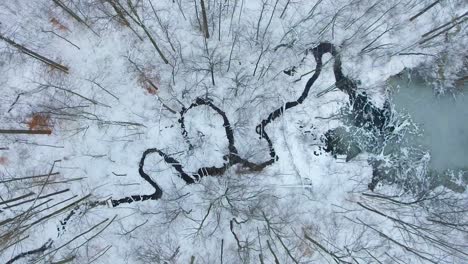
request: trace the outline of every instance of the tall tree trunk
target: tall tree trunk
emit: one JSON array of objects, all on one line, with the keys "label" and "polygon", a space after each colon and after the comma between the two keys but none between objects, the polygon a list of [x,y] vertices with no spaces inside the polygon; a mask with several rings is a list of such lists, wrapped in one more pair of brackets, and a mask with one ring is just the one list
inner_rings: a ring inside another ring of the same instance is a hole
[{"label": "tall tree trunk", "polygon": [[203,21],[203,29],[205,38],[208,39],[209,37],[209,32],[207,18],[205,5],[204,0],[200,0],[201,4],[202,17]]},{"label": "tall tree trunk", "polygon": [[78,22],[84,25],[88,28],[96,35],[99,37],[99,34],[97,33],[77,14],[69,8],[59,0],[52,0],[55,4],[61,8]]},{"label": "tall tree trunk", "polygon": [[7,38],[0,34],[0,39],[5,41],[6,42],[19,50],[23,53],[40,61],[52,67],[62,71],[66,73],[68,73],[68,67],[64,66],[45,57],[21,45],[17,43],[12,40]]}]

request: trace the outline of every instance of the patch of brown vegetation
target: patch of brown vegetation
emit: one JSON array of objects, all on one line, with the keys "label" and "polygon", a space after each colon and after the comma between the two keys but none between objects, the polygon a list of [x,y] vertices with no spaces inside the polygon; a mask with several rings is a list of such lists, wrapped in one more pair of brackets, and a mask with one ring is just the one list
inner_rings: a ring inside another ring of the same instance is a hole
[{"label": "patch of brown vegetation", "polygon": [[44,73],[50,76],[50,77],[61,78],[66,74],[70,73],[69,72],[69,67],[62,62],[61,58],[56,58],[53,58],[59,65],[64,67],[67,69],[63,70],[50,64],[43,64],[44,66]]},{"label": "patch of brown vegetation", "polygon": [[160,78],[159,74],[156,73],[147,68],[146,68],[141,72],[140,72],[138,76],[138,80],[137,80],[140,86],[145,89],[148,94],[152,95],[156,95],[158,92],[160,84]]},{"label": "patch of brown vegetation", "polygon": [[[309,243],[305,240],[304,239],[299,243],[298,248],[299,252],[300,251],[302,256],[312,256],[315,252],[315,248],[313,247],[311,247],[311,243]],[[316,233],[314,230],[317,229],[310,225],[305,225],[307,226],[302,227],[302,233],[304,238],[305,233],[306,234],[310,235]]]},{"label": "patch of brown vegetation", "polygon": [[0,156],[0,165],[7,165],[9,162],[8,158],[3,156]]},{"label": "patch of brown vegetation", "polygon": [[70,30],[59,21],[55,18],[53,16],[50,20],[50,22],[53,26],[59,30],[65,32],[63,31],[68,31]]},{"label": "patch of brown vegetation", "polygon": [[27,121],[28,126],[30,130],[48,130],[52,131],[50,120],[50,117],[47,115],[39,113],[34,113],[30,119],[30,120]]},{"label": "patch of brown vegetation", "polygon": [[157,88],[157,87],[150,84],[149,82],[145,81],[146,82],[142,82],[140,85],[145,89],[148,94],[153,95],[157,94],[158,89]]}]

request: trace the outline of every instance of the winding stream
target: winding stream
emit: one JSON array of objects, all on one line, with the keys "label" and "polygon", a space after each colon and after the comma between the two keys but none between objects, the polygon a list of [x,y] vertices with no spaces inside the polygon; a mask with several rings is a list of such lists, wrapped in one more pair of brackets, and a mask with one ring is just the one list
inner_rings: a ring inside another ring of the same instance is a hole
[{"label": "winding stream", "polygon": [[[166,163],[172,166],[180,177],[187,184],[197,183],[204,176],[221,176],[232,166],[238,164],[248,171],[260,171],[279,160],[273,144],[266,130],[269,124],[282,115],[286,111],[303,103],[306,99],[312,86],[321,74],[322,66],[322,56],[326,53],[330,53],[334,59],[333,69],[336,87],[348,95],[350,108],[348,116],[352,126],[371,136],[366,139],[354,138],[343,140],[342,127],[325,133],[324,150],[333,154],[347,154],[348,161],[360,152],[390,149],[389,155],[399,160],[400,164],[394,162],[391,174],[383,173],[385,169],[378,160],[369,160],[374,169],[374,174],[369,184],[369,189],[373,190],[380,181],[384,180],[389,183],[398,183],[404,186],[416,186],[422,184],[432,188],[443,185],[455,191],[464,191],[464,187],[454,183],[453,177],[443,176],[456,171],[464,178],[468,177],[468,124],[465,120],[468,116],[468,99],[461,92],[456,100],[448,96],[434,97],[431,89],[421,81],[409,82],[408,77],[390,80],[394,88],[394,92],[390,99],[395,105],[396,112],[407,112],[424,132],[418,134],[410,133],[392,143],[392,139],[396,134],[392,132],[397,129],[392,122],[392,113],[388,100],[382,108],[375,107],[364,92],[357,92],[356,82],[343,74],[340,55],[332,44],[325,42],[309,50],[315,58],[316,67],[298,99],[288,102],[274,110],[256,126],[256,133],[268,143],[270,158],[258,164],[240,156],[236,147],[234,133],[227,115],[208,98],[197,98],[189,107],[181,109],[179,121],[182,134],[189,150],[193,148],[188,136],[185,124],[185,114],[196,107],[206,106],[222,117],[229,152],[224,155],[224,164],[219,167],[202,167],[192,174],[187,173],[181,163],[158,148],[150,148],[143,152],[139,166],[139,175],[156,190],[151,194],[139,194],[111,200],[113,207],[138,201],[157,200],[162,197],[163,191],[159,186],[144,170],[145,161],[148,155],[155,153],[162,157]],[[417,167],[410,159],[419,160],[425,159],[429,161],[427,168],[419,177],[431,179],[429,184],[419,181],[407,180],[405,174],[415,174],[415,171],[397,172],[402,164],[413,170]],[[358,147],[350,154],[350,146],[356,141],[372,148]],[[414,158],[412,151],[418,154],[429,152],[432,157],[428,159],[423,155]],[[343,148],[341,146],[344,141],[352,142]],[[400,156],[404,153],[408,154],[410,160]]]},{"label": "winding stream", "polygon": [[171,157],[158,148],[151,148],[144,151],[139,164],[139,175],[155,189],[154,193],[145,195],[133,195],[118,199],[112,199],[111,202],[113,207],[117,206],[123,203],[131,203],[135,201],[157,200],[162,197],[163,191],[159,186],[144,170],[144,166],[146,157],[151,154],[156,153],[160,156],[177,171],[179,176],[188,184],[192,184],[206,176],[220,176],[229,168],[237,163],[249,171],[260,171],[272,164],[278,159],[273,144],[266,131],[267,126],[276,119],[281,116],[287,110],[302,104],[308,96],[311,88],[320,75],[323,63],[322,58],[323,54],[330,53],[334,58],[334,62],[333,69],[337,88],[348,95],[350,103],[353,119],[356,126],[372,129],[376,128],[382,130],[386,122],[388,113],[387,109],[380,109],[376,107],[370,102],[365,93],[356,93],[357,87],[356,82],[345,76],[342,71],[340,56],[333,44],[327,42],[323,42],[308,51],[312,53],[316,62],[316,67],[312,76],[308,81],[300,97],[281,106],[269,114],[267,118],[261,121],[256,127],[256,133],[268,143],[270,159],[260,163],[255,163],[239,156],[235,143],[235,138],[227,115],[210,100],[206,98],[198,98],[187,108],[181,109],[179,122],[181,126],[181,132],[190,150],[191,144],[188,139],[184,121],[186,113],[193,108],[201,106],[207,106],[213,110],[223,118],[223,125],[228,143],[229,152],[224,156],[225,164],[221,167],[204,167],[197,170],[197,172],[191,175],[185,172],[183,166],[175,159]]}]

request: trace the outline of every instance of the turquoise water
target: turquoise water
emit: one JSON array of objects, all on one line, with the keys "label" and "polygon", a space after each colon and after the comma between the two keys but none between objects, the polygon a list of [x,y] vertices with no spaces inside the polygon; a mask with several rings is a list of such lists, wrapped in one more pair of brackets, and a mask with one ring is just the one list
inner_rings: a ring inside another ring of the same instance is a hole
[{"label": "turquoise water", "polygon": [[[458,88],[444,94],[436,94],[432,86],[420,78],[408,73],[404,73],[389,80],[390,88],[390,99],[396,112],[401,116],[407,115],[408,120],[418,128],[416,133],[405,134],[401,144],[393,147],[400,150],[396,153],[404,153],[403,162],[406,168],[413,168],[408,170],[399,171],[400,177],[412,177],[418,173],[419,182],[431,189],[442,185],[454,191],[461,192],[465,191],[468,184],[468,85]],[[399,159],[400,165],[403,159]]]},{"label": "turquoise water", "polygon": [[391,84],[392,90],[391,98],[396,110],[401,113],[407,113],[421,130],[421,135],[414,138],[414,144],[420,144],[427,149],[430,155],[429,168],[438,171],[443,171],[448,169],[455,170],[468,170],[468,86],[460,87],[457,91],[439,95],[435,94],[431,86],[419,78],[406,74],[404,74]]}]

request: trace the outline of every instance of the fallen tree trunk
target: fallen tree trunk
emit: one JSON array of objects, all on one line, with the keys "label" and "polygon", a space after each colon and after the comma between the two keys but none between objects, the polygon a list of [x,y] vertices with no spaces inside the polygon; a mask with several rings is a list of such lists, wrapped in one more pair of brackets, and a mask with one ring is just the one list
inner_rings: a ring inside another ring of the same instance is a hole
[{"label": "fallen tree trunk", "polygon": [[9,129],[3,130],[4,129],[0,130],[0,134],[23,134],[38,135],[42,135],[44,134],[49,135],[53,132],[50,130],[31,130],[13,129]]}]

